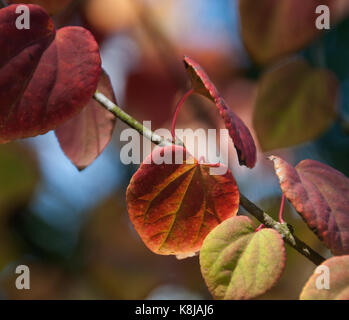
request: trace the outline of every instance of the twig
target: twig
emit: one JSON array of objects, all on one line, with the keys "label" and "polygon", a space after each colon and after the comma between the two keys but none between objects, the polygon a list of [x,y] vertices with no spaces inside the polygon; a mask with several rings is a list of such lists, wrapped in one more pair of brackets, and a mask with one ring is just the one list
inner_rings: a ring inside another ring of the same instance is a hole
[{"label": "twig", "polygon": [[[285,242],[295,249],[300,253],[306,257],[316,265],[321,264],[325,259],[293,234],[293,228],[285,223],[280,223],[276,221],[270,216],[244,196],[244,195],[240,193],[240,205],[258,220],[267,227],[277,230],[282,236]],[[94,96],[94,99],[100,103],[103,107],[112,113],[118,118],[136,130],[142,135],[156,144],[161,146],[168,145],[172,145],[172,142],[164,139],[151,131],[121,109],[101,93],[97,91]]]},{"label": "twig", "polygon": [[323,257],[298,238],[293,234],[293,227],[285,223],[280,223],[276,221],[242,194],[240,192],[240,205],[248,212],[267,227],[272,228],[278,231],[282,236],[285,242],[295,249],[300,253],[306,257],[316,265],[320,265],[326,259]]},{"label": "twig", "polygon": [[94,99],[102,105],[106,109],[116,116],[118,118],[128,125],[136,130],[142,135],[148,139],[155,144],[162,146],[168,145],[172,145],[172,142],[164,139],[160,136],[156,134],[129,115],[121,109],[104,95],[97,91],[94,95]]}]

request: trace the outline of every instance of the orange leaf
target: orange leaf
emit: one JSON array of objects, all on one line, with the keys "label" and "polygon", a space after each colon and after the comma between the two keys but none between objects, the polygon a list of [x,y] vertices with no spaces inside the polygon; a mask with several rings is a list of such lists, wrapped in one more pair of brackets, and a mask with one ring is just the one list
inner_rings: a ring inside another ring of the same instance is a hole
[{"label": "orange leaf", "polygon": [[[239,193],[235,179],[229,170],[223,175],[210,175],[210,168],[222,165],[200,164],[191,156],[185,158],[186,150],[179,146],[166,146],[155,151],[145,160],[132,178],[127,190],[127,201],[130,218],[140,236],[148,248],[155,253],[166,255],[174,254],[179,255],[189,255],[200,250],[203,241],[209,232],[225,219],[237,214],[239,203]],[[179,154],[184,156],[183,164],[156,164],[164,154],[170,154],[174,163],[175,155]]]}]

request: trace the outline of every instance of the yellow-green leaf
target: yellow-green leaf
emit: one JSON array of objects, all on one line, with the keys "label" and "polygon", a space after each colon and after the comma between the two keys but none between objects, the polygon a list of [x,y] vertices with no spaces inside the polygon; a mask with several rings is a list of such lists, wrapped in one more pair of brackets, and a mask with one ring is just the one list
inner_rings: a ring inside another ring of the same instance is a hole
[{"label": "yellow-green leaf", "polygon": [[208,287],[211,293],[215,299],[235,300],[240,299],[252,299],[266,292],[277,282],[281,275],[285,266],[285,262],[286,258],[284,244],[280,234],[276,231],[272,229],[263,229],[256,232],[255,227],[250,219],[244,216],[238,216],[227,219],[223,222],[212,231],[205,239],[200,252],[200,259],[201,271]]}]

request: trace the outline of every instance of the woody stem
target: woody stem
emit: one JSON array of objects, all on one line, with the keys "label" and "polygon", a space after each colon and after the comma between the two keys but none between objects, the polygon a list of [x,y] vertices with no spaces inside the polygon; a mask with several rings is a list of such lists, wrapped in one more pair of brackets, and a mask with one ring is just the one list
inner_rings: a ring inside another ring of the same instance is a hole
[{"label": "woody stem", "polygon": [[[272,228],[278,231],[281,235],[286,243],[292,247],[315,264],[318,265],[322,263],[325,259],[293,234],[293,228],[287,224],[283,224],[276,221],[242,194],[240,192],[240,206],[242,207],[268,228]],[[118,118],[136,130],[142,135],[154,143],[161,146],[173,144],[172,142],[164,139],[147,128],[125,112],[101,93],[97,91],[94,95],[94,99],[101,104],[101,106],[108,110]],[[174,143],[182,145],[178,140]],[[189,96],[188,92],[185,96]]]}]

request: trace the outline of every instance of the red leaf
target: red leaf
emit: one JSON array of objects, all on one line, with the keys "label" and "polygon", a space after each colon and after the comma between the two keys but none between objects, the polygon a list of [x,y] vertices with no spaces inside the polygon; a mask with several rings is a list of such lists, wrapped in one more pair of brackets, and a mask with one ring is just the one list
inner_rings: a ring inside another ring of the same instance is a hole
[{"label": "red leaf", "polygon": [[[90,101],[87,105],[77,116],[60,126],[54,131],[59,141],[61,147],[66,155],[80,171],[89,165],[100,155],[111,140],[116,120],[114,115],[107,110],[101,107],[92,97]],[[103,72],[98,85],[98,90],[115,103],[116,101],[108,75]]]},{"label": "red leaf", "polygon": [[202,67],[197,63],[187,56],[184,59],[185,66],[190,76],[192,82],[192,86],[195,92],[204,96],[214,102],[219,110],[220,114],[224,121],[225,125],[229,132],[229,134],[233,141],[237,152],[240,165],[244,165],[250,168],[254,168],[256,161],[256,147],[250,131],[240,118],[230,109]]},{"label": "red leaf", "polygon": [[275,170],[280,182],[281,189],[285,195],[309,226],[335,255],[340,255],[349,253],[349,179],[338,171],[326,165],[316,161],[307,159],[300,162],[295,168],[279,157],[273,156],[269,158],[274,161]]},{"label": "red leaf", "polygon": [[7,0],[8,5],[9,4],[35,4],[40,6],[44,8],[49,14],[53,15],[60,12],[61,11],[70,4],[72,0]]},{"label": "red leaf", "polygon": [[48,132],[77,114],[89,101],[96,89],[101,70],[101,64],[98,46],[90,32],[80,27],[68,27],[60,29],[55,36],[55,30],[52,20],[41,7],[29,4],[31,25],[29,30],[20,30],[16,28],[15,23],[17,16],[15,12],[17,5],[12,5],[0,10],[0,47],[4,49],[0,50],[0,143],[20,138],[24,138]]},{"label": "red leaf", "polygon": [[127,201],[130,218],[140,236],[148,248],[155,253],[166,255],[173,254],[189,255],[199,250],[206,235],[223,220],[236,215],[239,204],[239,192],[234,178],[229,170],[223,175],[209,175],[210,168],[220,165],[201,164],[190,156],[184,159],[183,164],[162,164],[157,165],[160,155],[169,154],[174,163],[176,153],[183,156],[187,151],[179,146],[168,146],[159,148],[150,155],[140,167],[131,180],[127,190]]}]

